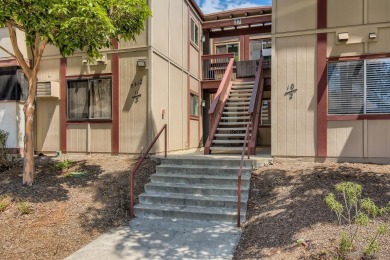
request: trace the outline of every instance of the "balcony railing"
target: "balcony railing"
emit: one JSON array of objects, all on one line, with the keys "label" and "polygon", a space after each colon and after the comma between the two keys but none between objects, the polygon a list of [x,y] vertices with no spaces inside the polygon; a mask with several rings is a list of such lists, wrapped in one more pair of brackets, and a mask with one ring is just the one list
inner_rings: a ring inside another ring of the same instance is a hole
[{"label": "balcony railing", "polygon": [[229,53],[227,54],[205,55],[202,56],[203,69],[202,74],[202,80],[222,80],[231,58],[235,58],[233,53]]}]

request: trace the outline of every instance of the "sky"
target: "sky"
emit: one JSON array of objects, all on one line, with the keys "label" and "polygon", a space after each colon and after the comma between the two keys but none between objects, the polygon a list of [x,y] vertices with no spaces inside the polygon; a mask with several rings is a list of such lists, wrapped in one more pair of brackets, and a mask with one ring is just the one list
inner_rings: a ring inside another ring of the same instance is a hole
[{"label": "sky", "polygon": [[229,9],[241,8],[258,6],[262,6],[266,5],[271,6],[272,4],[272,0],[195,0],[198,4],[202,11],[206,14],[210,13],[223,11]]}]

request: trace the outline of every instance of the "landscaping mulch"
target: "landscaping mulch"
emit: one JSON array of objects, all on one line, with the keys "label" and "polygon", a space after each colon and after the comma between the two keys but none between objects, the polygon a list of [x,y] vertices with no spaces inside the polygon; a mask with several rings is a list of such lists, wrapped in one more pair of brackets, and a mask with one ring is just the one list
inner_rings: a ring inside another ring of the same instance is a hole
[{"label": "landscaping mulch", "polygon": [[[390,199],[390,165],[339,163],[315,163],[291,161],[267,166],[255,171],[252,178],[247,215],[247,220],[243,226],[243,233],[233,259],[334,259],[340,233],[346,229],[338,225],[336,215],[329,210],[324,203],[324,199],[327,193],[334,192],[334,185],[341,182],[349,181],[358,183],[363,186],[363,197],[369,197],[379,206],[385,206]],[[374,259],[390,259],[390,233],[379,239],[380,247]],[[362,242],[363,237],[372,234],[379,223],[387,222],[390,228],[390,221],[388,216],[375,219],[362,234],[358,244]],[[309,245],[305,247],[297,243],[297,239],[302,239]],[[359,259],[359,255],[351,254],[349,259]]]},{"label": "landscaping mulch", "polygon": [[[120,225],[127,225],[129,221],[129,174],[137,160],[127,156],[93,155],[63,155],[58,157],[52,156],[40,156],[36,158],[36,176],[34,185],[30,187],[22,187],[22,160],[15,161],[13,167],[0,173],[0,199],[6,207],[0,210],[0,259],[62,259],[71,254],[109,230]],[[155,172],[156,163],[149,159],[142,164],[135,178],[135,192],[137,196],[143,192],[144,186],[148,181],[151,174]],[[60,170],[56,165],[62,160],[69,160],[73,163],[69,169]],[[27,207],[29,214],[24,214]]]}]

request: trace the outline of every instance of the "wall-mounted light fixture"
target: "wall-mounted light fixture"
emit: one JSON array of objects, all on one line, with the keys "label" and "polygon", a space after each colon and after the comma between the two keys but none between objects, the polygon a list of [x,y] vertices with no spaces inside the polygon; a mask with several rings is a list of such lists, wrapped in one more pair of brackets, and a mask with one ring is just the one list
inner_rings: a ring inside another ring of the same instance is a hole
[{"label": "wall-mounted light fixture", "polygon": [[205,107],[206,104],[204,99],[203,101],[202,99],[201,106],[204,107]]},{"label": "wall-mounted light fixture", "polygon": [[204,43],[206,40],[206,36],[204,35],[201,36],[201,41]]},{"label": "wall-mounted light fixture", "polygon": [[137,60],[137,67],[143,68],[147,69],[147,64],[148,66],[147,61],[147,59],[145,58],[141,58]]},{"label": "wall-mounted light fixture", "polygon": [[377,36],[376,33],[369,33],[369,39],[372,40],[376,39]]},{"label": "wall-mounted light fixture", "polygon": [[344,32],[342,33],[338,33],[338,40],[341,41],[348,41],[349,37],[349,36],[348,32]]}]

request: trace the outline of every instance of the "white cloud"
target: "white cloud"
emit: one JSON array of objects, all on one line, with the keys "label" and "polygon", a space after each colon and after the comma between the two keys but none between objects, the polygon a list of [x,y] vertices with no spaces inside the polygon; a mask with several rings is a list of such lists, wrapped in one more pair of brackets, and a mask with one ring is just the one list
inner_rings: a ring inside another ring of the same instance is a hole
[{"label": "white cloud", "polygon": [[261,5],[270,5],[272,4],[272,0],[253,0],[257,2],[256,3],[246,0],[196,0],[196,1],[201,9],[205,14],[210,13],[223,11],[225,10],[241,8],[253,7]]}]

